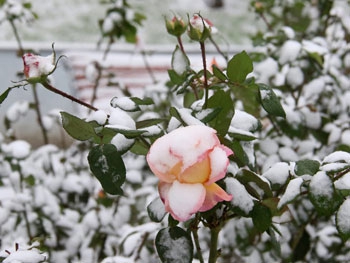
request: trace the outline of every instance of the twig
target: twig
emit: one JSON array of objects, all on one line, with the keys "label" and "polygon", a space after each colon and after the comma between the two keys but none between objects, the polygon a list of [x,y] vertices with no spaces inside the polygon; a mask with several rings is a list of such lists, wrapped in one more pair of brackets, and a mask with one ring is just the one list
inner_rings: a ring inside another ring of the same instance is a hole
[{"label": "twig", "polygon": [[202,59],[203,67],[204,81],[205,97],[204,108],[208,107],[207,106],[207,103],[209,95],[209,89],[208,85],[207,72],[206,57],[205,46],[204,41],[201,41],[200,43]]},{"label": "twig", "polygon": [[55,88],[48,83],[46,82],[42,82],[41,84],[46,88],[51,91],[62,96],[75,102],[90,109],[94,111],[98,111],[98,109],[90,104],[83,101],[64,92]]},{"label": "twig", "polygon": [[34,97],[35,105],[35,110],[37,114],[37,118],[40,128],[41,129],[44,140],[44,144],[48,144],[48,138],[47,133],[42,120],[42,114],[40,108],[39,100],[35,84],[33,84],[32,87]]}]

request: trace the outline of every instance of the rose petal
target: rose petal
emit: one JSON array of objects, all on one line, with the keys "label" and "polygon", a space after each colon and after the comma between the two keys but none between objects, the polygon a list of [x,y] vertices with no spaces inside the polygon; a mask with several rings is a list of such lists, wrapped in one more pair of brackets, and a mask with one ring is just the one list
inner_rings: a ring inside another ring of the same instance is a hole
[{"label": "rose petal", "polygon": [[201,161],[198,162],[186,169],[183,173],[178,176],[178,180],[183,183],[203,183],[207,181],[209,177],[211,171],[210,168],[210,161],[208,155],[206,158]]},{"label": "rose petal", "polygon": [[170,169],[172,169],[180,160],[183,164],[182,171],[184,171],[189,167],[195,164],[199,159],[202,156],[209,150],[213,149],[215,146],[220,145],[220,142],[216,135],[216,131],[210,127],[199,125],[191,125],[193,126],[182,127],[177,129],[158,139],[153,143],[147,156],[147,160],[152,170],[156,175],[160,174],[164,175],[168,174]]},{"label": "rose petal", "polygon": [[218,202],[224,201],[228,201],[232,200],[232,195],[227,194],[220,186],[214,183],[213,184],[205,186],[206,190],[206,196],[204,201],[203,204],[199,210],[201,212],[209,210],[215,206]]},{"label": "rose petal", "polygon": [[209,177],[209,179],[206,185],[209,185],[225,177],[226,172],[228,164],[229,164],[229,159],[226,157],[233,153],[230,149],[222,145],[221,145],[214,148],[209,155],[210,161],[211,173]]},{"label": "rose petal", "polygon": [[171,213],[174,218],[179,221],[186,221],[195,213],[201,208],[205,199],[206,189],[202,184],[183,184],[175,180],[168,190],[164,188],[165,206],[167,211]]}]

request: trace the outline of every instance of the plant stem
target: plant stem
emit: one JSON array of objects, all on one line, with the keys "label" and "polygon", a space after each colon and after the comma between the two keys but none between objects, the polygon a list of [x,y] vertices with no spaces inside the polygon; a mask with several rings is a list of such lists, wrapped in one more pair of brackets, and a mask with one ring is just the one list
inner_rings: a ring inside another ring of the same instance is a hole
[{"label": "plant stem", "polygon": [[180,48],[183,53],[185,53],[182,41],[181,36],[177,36],[177,40]]},{"label": "plant stem", "polygon": [[90,103],[92,105],[93,105],[97,97],[97,92],[99,85],[99,83],[101,79],[102,69],[98,62],[96,60],[94,63],[94,66],[97,71],[97,76],[94,84],[92,97]]},{"label": "plant stem", "polygon": [[207,103],[209,95],[209,90],[207,76],[207,70],[206,57],[205,46],[204,41],[201,41],[200,43],[202,59],[203,67],[204,82],[205,96],[204,108],[207,108]]},{"label": "plant stem", "polygon": [[46,82],[42,82],[41,84],[46,88],[51,91],[64,97],[73,101],[94,111],[98,111],[98,109],[91,105],[79,99],[64,92],[55,88],[48,83]]},{"label": "plant stem", "polygon": [[198,231],[198,227],[199,219],[198,212],[196,215],[196,219],[191,227],[191,231],[193,236],[194,241],[197,252],[198,259],[200,263],[204,263],[204,261],[200,245],[199,240]]},{"label": "plant stem", "polygon": [[19,51],[18,55],[21,56],[25,55],[24,54],[24,51],[21,40],[19,36],[18,32],[13,20],[11,19],[9,19],[10,24],[12,28],[14,34],[17,42],[18,44]]},{"label": "plant stem", "polygon": [[34,84],[33,83],[32,88],[34,97],[35,105],[35,110],[37,115],[37,119],[43,136],[44,142],[44,144],[48,144],[49,141],[48,140],[47,132],[46,131],[42,120],[42,116],[40,108],[39,100],[37,92],[36,85]]},{"label": "plant stem", "polygon": [[221,229],[221,228],[220,224],[219,226],[215,226],[215,227],[210,229],[211,239],[210,247],[209,258],[208,263],[216,263],[216,261],[219,255],[217,247],[218,245],[218,241],[219,233]]},{"label": "plant stem", "polygon": [[227,54],[226,54],[221,50],[219,46],[214,40],[211,35],[210,37],[209,35],[209,39],[219,53],[226,61],[228,61],[228,57]]}]

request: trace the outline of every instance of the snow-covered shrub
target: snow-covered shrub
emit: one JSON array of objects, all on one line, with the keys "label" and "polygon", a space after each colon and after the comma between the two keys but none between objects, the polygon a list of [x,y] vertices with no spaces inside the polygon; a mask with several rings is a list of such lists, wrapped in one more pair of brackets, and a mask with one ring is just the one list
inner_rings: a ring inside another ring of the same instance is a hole
[{"label": "snow-covered shrub", "polygon": [[[347,262],[350,256],[348,240],[350,236],[349,211],[350,168],[348,87],[349,53],[347,18],[339,9],[339,1],[314,8],[314,1],[269,1],[254,1],[253,6],[266,23],[269,31],[255,39],[264,52],[248,53],[243,51],[228,57],[219,49],[217,56],[223,59],[223,63],[208,65],[206,47],[210,41],[216,48],[212,23],[197,13],[186,23],[178,17],[166,21],[167,31],[176,38],[177,44],[171,57],[171,67],[168,71],[169,80],[145,87],[141,97],[123,96],[111,98],[110,106],[103,111],[58,90],[50,84],[44,72],[35,82],[88,108],[92,112],[83,116],[61,111],[62,125],[66,132],[78,141],[65,150],[48,144],[34,150],[26,141],[2,139],[0,150],[1,192],[3,196],[0,205],[0,231],[3,261],[23,260],[22,249],[38,261],[61,262],[164,262],[293,262],[297,261],[318,262]],[[120,37],[113,27],[126,18],[120,8],[128,8],[125,1],[112,1],[114,5],[100,27],[113,44],[114,37]],[[194,67],[182,41],[185,31],[197,45],[202,63],[202,68]],[[24,112],[11,110],[12,122]],[[189,137],[182,126],[195,126]],[[202,128],[210,131],[211,136],[203,136]],[[21,249],[10,250],[16,242]],[[10,88],[0,98],[4,102]],[[149,149],[156,148],[156,157]],[[153,175],[148,165],[160,179]]]}]

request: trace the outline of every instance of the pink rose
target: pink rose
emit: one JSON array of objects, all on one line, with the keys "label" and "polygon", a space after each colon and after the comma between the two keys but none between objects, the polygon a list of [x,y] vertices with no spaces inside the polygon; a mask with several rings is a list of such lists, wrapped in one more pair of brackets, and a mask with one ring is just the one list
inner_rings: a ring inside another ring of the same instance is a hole
[{"label": "pink rose", "polygon": [[24,74],[27,79],[39,78],[43,76],[47,76],[51,74],[54,71],[55,67],[55,58],[54,54],[44,57],[32,54],[33,53],[28,53],[23,55],[22,60],[23,58],[24,68]]},{"label": "pink rose", "polygon": [[228,156],[234,153],[230,149],[220,143],[215,130],[209,127],[200,125],[193,125],[179,128],[171,132],[156,140],[151,147],[147,156],[147,161],[152,171],[160,180],[158,187],[160,196],[165,205],[165,209],[177,220],[182,221],[186,221],[195,213],[209,210],[215,206],[218,202],[231,200],[232,196],[228,194],[218,185],[215,182],[225,177],[227,167],[229,163]]}]

